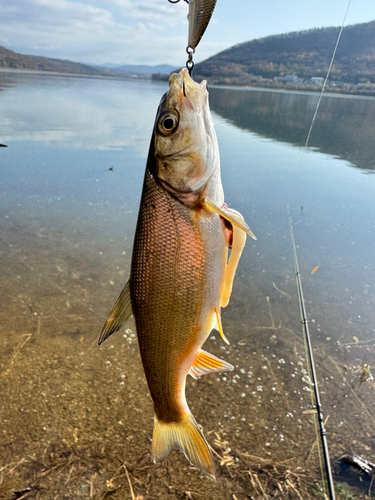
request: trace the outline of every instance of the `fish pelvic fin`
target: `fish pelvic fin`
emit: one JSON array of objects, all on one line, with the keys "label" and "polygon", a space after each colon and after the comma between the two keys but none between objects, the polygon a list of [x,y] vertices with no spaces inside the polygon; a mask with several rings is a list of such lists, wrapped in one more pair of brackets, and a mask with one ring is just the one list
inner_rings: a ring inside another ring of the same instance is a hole
[{"label": "fish pelvic fin", "polygon": [[133,314],[130,295],[130,286],[128,281],[120,294],[109,315],[102,329],[98,342],[99,345],[105,341],[108,337],[122,328],[131,317]]},{"label": "fish pelvic fin", "polygon": [[156,463],[166,458],[174,449],[178,449],[182,451],[189,462],[199,470],[216,480],[216,471],[212,456],[208,445],[191,412],[184,414],[182,420],[178,422],[164,422],[158,419],[156,415],[154,417],[154,428],[152,446],[153,460]]},{"label": "fish pelvic fin", "polygon": [[233,225],[239,228],[246,233],[255,240],[257,239],[256,237],[247,224],[241,214],[234,210],[227,208],[220,208],[214,203],[207,198],[205,198],[202,203],[204,209],[209,212],[214,212],[218,214],[222,217],[227,220]]},{"label": "fish pelvic fin", "polygon": [[230,364],[203,350],[200,350],[194,363],[189,372],[189,374],[195,378],[199,377],[202,375],[213,372],[232,371],[234,367]]}]

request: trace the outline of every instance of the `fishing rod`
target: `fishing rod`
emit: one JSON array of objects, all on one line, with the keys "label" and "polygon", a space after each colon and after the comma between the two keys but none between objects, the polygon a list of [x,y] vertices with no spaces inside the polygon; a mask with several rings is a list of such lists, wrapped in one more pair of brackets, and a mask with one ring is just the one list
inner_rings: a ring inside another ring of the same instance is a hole
[{"label": "fishing rod", "polygon": [[324,459],[330,500],[336,500],[332,473],[329,456],[328,443],[326,437],[326,431],[324,426],[324,422],[317,380],[310,335],[302,286],[301,276],[298,263],[297,252],[294,237],[292,221],[288,205],[287,210],[288,215],[294,265],[298,294],[301,321],[307,347],[312,382],[314,390],[315,403],[319,424],[322,447],[324,455]]}]

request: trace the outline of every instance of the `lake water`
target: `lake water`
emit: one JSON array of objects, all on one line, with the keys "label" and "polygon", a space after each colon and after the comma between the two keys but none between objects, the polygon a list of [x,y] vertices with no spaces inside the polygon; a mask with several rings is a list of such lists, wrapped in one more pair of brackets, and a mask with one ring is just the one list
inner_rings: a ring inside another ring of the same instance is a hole
[{"label": "lake water", "polygon": [[131,251],[147,153],[157,106],[167,85],[150,81],[91,78],[1,71],[0,76],[0,142],[9,147],[0,149],[0,389],[0,498],[12,498],[13,493],[30,487],[30,497],[50,499],[93,498],[131,498],[127,472],[137,497],[199,500],[266,498],[278,489],[281,498],[319,497],[316,483],[321,482],[309,380],[300,320],[287,213],[290,206],[305,297],[329,446],[338,489],[347,481],[355,498],[365,498],[371,482],[339,467],[338,458],[348,451],[375,462],[375,399],[372,378],[360,383],[365,364],[375,365],[375,275],[374,248],[375,226],[375,99],[340,96],[323,96],[308,148],[303,147],[318,99],[317,95],[244,89],[210,88],[210,101],[221,153],[223,183],[228,205],[241,211],[258,239],[248,241],[237,272],[230,306],[223,311],[223,326],[231,346],[226,346],[214,331],[205,347],[235,365],[233,373],[188,380],[187,400],[215,453],[219,479],[215,484],[191,468],[183,456],[176,452],[156,466],[149,457],[153,423],[152,406],[140,362],[133,323],[97,348],[97,339],[105,319],[129,275]]}]

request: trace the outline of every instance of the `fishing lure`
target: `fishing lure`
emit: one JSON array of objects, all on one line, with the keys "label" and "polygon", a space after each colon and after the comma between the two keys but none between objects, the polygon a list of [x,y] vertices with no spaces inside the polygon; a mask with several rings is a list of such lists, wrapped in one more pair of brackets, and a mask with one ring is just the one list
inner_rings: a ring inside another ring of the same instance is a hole
[{"label": "fishing lure", "polygon": [[[188,35],[188,44],[186,50],[188,56],[188,60],[186,66],[191,77],[192,70],[194,66],[193,57],[195,50],[204,34],[211,19],[217,0],[184,0],[189,6],[188,20],[189,24]],[[181,0],[167,0],[171,3],[177,3]]]}]

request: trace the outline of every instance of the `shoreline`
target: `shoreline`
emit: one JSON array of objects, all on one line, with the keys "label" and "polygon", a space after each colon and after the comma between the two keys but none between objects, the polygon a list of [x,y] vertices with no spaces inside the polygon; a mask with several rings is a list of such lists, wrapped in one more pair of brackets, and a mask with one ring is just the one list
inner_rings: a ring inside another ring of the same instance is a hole
[{"label": "shoreline", "polygon": [[131,81],[142,80],[150,80],[151,78],[138,77],[136,78],[125,75],[107,74],[100,74],[78,73],[74,73],[53,71],[39,70],[30,69],[14,68],[15,69],[10,68],[0,67],[0,73],[27,73],[47,75],[63,76],[78,77],[89,78],[120,79],[133,80]]},{"label": "shoreline", "polygon": [[[309,95],[319,97],[321,91],[316,89],[316,91],[309,89],[303,90],[299,88],[299,89],[276,87],[272,88],[268,87],[259,87],[215,84],[208,83],[208,88],[214,88],[236,90],[261,92],[280,93],[303,95]],[[339,92],[333,92],[325,91],[322,97],[344,98],[348,98],[366,100],[375,100],[375,92],[371,94],[359,94]]]},{"label": "shoreline", "polygon": [[[259,85],[255,86],[245,85],[237,85],[233,83],[226,84],[211,82],[207,79],[208,87],[225,89],[281,93],[286,93],[304,95],[315,95],[319,96],[321,92],[321,88],[310,88],[312,87],[301,88],[301,86],[285,85],[281,86]],[[87,73],[74,73],[51,71],[27,69],[15,68],[16,69],[0,67],[0,73],[28,73],[53,76],[65,76],[81,78],[112,79],[129,80],[133,81],[142,80],[140,81],[149,80],[155,83],[166,82],[170,75],[162,75],[166,78],[139,77],[135,78],[127,75],[95,75]],[[375,99],[375,91],[365,92],[367,91],[348,91],[348,89],[333,89],[329,87],[322,96],[342,98],[353,98],[365,100],[371,100]],[[199,74],[197,80],[204,80]]]}]

